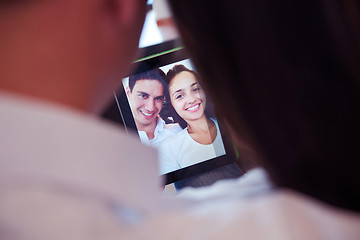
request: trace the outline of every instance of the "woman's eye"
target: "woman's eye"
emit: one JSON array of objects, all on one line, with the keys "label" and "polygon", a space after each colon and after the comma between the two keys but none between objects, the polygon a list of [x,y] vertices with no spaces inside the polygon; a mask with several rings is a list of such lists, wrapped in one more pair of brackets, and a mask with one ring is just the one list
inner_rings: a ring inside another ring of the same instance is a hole
[{"label": "woman's eye", "polygon": [[183,95],[181,94],[178,95],[177,96],[176,94],[175,99],[179,99],[183,98]]},{"label": "woman's eye", "polygon": [[197,87],[192,90],[195,92],[196,92],[200,90],[202,88],[199,87]]}]

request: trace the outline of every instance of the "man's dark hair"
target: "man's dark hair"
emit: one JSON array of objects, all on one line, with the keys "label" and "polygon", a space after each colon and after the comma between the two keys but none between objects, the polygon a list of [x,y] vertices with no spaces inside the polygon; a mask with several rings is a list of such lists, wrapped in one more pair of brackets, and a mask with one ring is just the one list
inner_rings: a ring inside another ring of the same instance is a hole
[{"label": "man's dark hair", "polygon": [[168,91],[168,87],[166,82],[165,81],[166,76],[164,72],[160,69],[154,69],[149,71],[136,74],[133,75],[129,77],[129,86],[131,93],[137,81],[142,80],[155,80],[159,81],[162,85],[164,90],[164,95],[166,96],[166,94]]}]

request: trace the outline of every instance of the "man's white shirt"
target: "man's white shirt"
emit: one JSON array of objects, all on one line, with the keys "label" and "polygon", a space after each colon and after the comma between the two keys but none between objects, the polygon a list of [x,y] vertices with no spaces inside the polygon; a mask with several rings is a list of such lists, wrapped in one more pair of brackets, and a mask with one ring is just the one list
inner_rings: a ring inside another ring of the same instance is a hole
[{"label": "man's white shirt", "polygon": [[149,139],[145,131],[138,131],[139,136],[142,143],[153,146],[157,148],[160,144],[162,142],[168,137],[174,134],[175,133],[179,132],[183,129],[177,123],[167,124],[165,124],[165,121],[159,117],[158,116],[156,120],[157,122],[154,132],[154,137],[153,139]]}]

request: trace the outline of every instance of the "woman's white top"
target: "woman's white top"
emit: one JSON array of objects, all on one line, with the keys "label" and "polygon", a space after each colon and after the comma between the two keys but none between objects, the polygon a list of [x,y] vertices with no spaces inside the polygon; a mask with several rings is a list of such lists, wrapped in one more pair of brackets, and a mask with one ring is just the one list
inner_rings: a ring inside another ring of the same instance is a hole
[{"label": "woman's white top", "polygon": [[160,173],[163,174],[170,172],[208,160],[225,154],[225,150],[224,146],[217,121],[214,119],[210,119],[215,123],[217,130],[217,134],[215,139],[212,144],[205,145],[199,143],[192,139],[188,132],[186,128],[179,132],[169,137],[163,142],[160,144],[159,151],[159,161]]}]

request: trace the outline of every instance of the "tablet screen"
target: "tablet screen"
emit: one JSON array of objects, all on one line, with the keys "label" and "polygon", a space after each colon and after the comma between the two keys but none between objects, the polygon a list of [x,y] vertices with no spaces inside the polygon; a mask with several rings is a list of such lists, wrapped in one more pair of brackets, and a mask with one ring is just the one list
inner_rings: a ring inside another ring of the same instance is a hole
[{"label": "tablet screen", "polygon": [[191,61],[182,47],[177,47],[137,61],[135,72],[122,80],[123,89],[115,94],[117,105],[120,111],[124,126],[129,131],[135,131],[143,143],[158,149],[159,155],[159,173],[166,176],[166,184],[190,177],[230,163],[234,161],[234,155],[225,135],[221,122],[217,117],[212,106],[212,102],[200,84],[199,77]]}]

